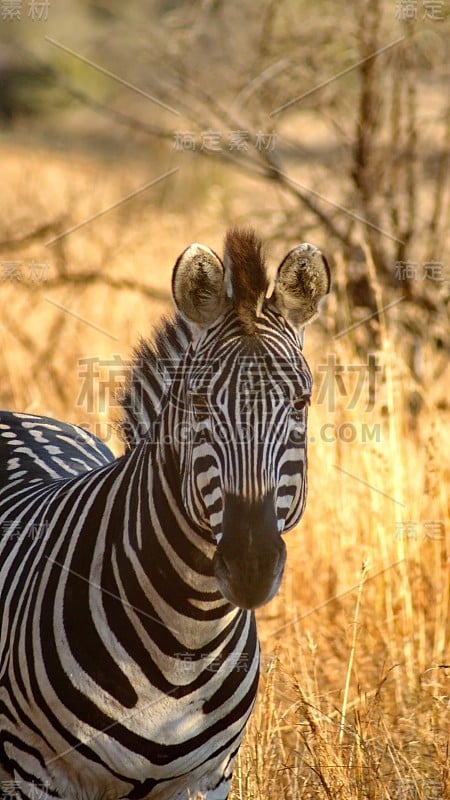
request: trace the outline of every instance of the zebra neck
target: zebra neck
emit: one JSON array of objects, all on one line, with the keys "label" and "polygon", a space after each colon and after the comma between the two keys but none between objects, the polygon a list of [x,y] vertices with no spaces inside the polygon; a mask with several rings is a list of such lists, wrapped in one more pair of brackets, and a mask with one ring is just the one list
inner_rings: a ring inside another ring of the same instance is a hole
[{"label": "zebra neck", "polygon": [[[170,458],[152,444],[142,444],[130,456],[131,462],[126,467],[126,473],[131,468],[133,480],[124,479],[124,495],[121,504],[116,506],[115,521],[104,561],[102,584],[107,590],[120,595],[129,615],[136,615],[150,637],[166,651],[172,650],[182,642],[184,648],[196,650],[210,648],[214,642],[237,624],[244,612],[230,605],[219,592],[212,567],[213,545],[190,522],[182,505],[180,488]],[[117,523],[123,520],[118,529]]]}]

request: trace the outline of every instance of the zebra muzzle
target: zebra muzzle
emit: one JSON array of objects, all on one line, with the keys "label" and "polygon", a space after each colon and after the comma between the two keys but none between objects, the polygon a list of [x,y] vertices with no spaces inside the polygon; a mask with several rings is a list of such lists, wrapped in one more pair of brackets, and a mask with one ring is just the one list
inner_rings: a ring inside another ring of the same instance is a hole
[{"label": "zebra muzzle", "polygon": [[214,557],[214,569],[220,591],[228,601],[243,609],[252,609],[263,605],[271,600],[277,592],[281,582],[286,558],[286,546],[279,532],[274,493],[272,492],[256,502],[236,495],[226,495],[224,500],[223,533]]}]

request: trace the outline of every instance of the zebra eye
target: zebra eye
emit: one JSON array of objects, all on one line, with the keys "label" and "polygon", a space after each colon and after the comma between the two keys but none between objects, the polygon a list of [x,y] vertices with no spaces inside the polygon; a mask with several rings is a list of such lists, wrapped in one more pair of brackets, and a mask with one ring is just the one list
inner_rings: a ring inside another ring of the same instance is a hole
[{"label": "zebra eye", "polygon": [[299,421],[303,421],[303,412],[306,406],[310,404],[310,397],[306,395],[302,395],[295,398],[292,404],[292,416],[294,420]]},{"label": "zebra eye", "polygon": [[207,397],[205,394],[198,392],[190,392],[190,398],[195,419],[198,421],[206,420],[209,416],[209,406]]}]

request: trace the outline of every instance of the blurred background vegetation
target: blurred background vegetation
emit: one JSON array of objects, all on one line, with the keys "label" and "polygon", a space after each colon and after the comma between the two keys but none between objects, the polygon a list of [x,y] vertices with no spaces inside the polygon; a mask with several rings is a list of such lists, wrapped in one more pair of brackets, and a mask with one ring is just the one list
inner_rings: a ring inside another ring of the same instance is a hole
[{"label": "blurred background vegetation", "polygon": [[[111,365],[125,362],[139,334],[148,335],[162,313],[170,311],[170,274],[177,255],[193,240],[220,249],[224,231],[230,225],[253,225],[266,244],[272,270],[293,244],[308,239],[323,249],[332,267],[333,289],[319,321],[308,332],[306,348],[318,388],[310,419],[310,499],[299,531],[288,537],[289,565],[282,592],[259,616],[265,662],[260,698],[238,761],[233,800],[318,798],[428,800],[448,798],[450,549],[448,496],[449,348],[448,171],[450,135],[448,53],[449,3],[429,0],[322,0],[313,4],[300,0],[215,0],[34,2],[0,3],[0,153],[2,181],[0,227],[0,398],[2,407],[53,416],[84,425],[121,452],[111,419],[118,413],[111,388]],[[86,359],[96,359],[98,382],[85,393]],[[366,375],[357,393],[345,381]],[[364,424],[373,436],[364,441]]]}]

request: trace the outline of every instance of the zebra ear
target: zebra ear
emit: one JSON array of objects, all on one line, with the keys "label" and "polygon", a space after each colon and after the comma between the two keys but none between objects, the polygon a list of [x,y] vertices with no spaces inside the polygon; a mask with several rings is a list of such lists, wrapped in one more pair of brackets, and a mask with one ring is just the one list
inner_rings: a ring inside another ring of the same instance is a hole
[{"label": "zebra ear", "polygon": [[319,302],[330,291],[330,272],[327,261],[319,249],[308,243],[302,243],[291,250],[282,262],[278,269],[274,292],[271,299],[281,314],[295,327],[300,328],[317,317]]},{"label": "zebra ear", "polygon": [[224,267],[219,257],[208,247],[195,243],[188,247],[180,256],[175,265],[172,278],[172,293],[178,309],[188,322],[192,323],[200,328],[206,328],[216,320],[226,309],[230,303],[226,295],[225,276]]}]

